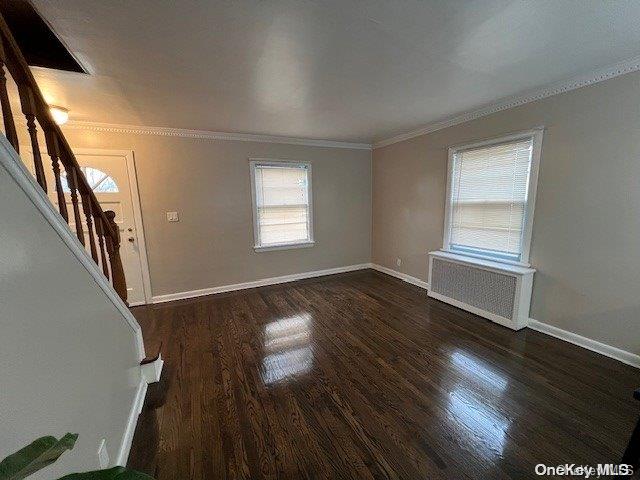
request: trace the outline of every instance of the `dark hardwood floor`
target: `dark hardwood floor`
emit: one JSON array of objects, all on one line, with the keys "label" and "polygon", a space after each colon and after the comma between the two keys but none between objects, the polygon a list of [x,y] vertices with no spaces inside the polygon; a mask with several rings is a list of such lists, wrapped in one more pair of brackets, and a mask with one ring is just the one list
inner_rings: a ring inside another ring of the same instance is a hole
[{"label": "dark hardwood floor", "polygon": [[391,479],[535,478],[534,465],[618,463],[640,411],[631,394],[640,384],[639,371],[610,359],[526,328],[518,333],[427,297],[425,291],[375,271],[363,271],[280,285],[132,309],[141,324],[149,351],[162,341],[165,366],[162,382],[152,387],[136,431],[129,465],[155,476],[158,480],[235,478],[318,479],[386,478]]}]

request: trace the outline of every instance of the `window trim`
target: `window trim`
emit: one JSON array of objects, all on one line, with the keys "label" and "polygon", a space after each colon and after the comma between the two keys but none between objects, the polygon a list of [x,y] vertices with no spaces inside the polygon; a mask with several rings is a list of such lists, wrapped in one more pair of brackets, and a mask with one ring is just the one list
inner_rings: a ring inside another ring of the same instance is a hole
[{"label": "window trim", "polygon": [[[544,127],[537,127],[529,130],[516,132],[475,142],[451,146],[448,149],[447,176],[445,203],[445,211],[443,231],[443,251],[472,258],[477,258],[506,264],[530,267],[529,259],[537,189],[540,160],[541,156]],[[450,223],[453,201],[451,197],[453,180],[452,176],[454,156],[458,151],[490,146],[528,138],[532,138],[532,154],[527,203],[524,214],[524,226],[522,236],[520,261],[514,261],[506,259],[501,259],[486,255],[455,251],[450,248],[451,225]]]},{"label": "window trim", "polygon": [[[311,247],[315,245],[313,224],[313,206],[312,173],[312,166],[311,162],[266,158],[249,158],[250,172],[252,207],[254,244],[253,249],[257,252],[305,248]],[[306,168],[307,172],[308,208],[307,226],[309,234],[309,240],[302,241],[265,245],[260,245],[260,233],[258,222],[255,173],[258,166],[293,167]]]}]

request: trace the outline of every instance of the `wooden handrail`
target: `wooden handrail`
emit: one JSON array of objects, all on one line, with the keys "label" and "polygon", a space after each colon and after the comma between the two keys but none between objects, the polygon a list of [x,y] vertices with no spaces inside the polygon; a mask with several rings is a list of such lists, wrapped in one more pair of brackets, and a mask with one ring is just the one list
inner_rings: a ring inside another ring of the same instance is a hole
[{"label": "wooden handrail", "polygon": [[[88,250],[95,262],[102,266],[102,271],[125,302],[127,289],[119,251],[120,247],[120,235],[118,227],[114,220],[116,213],[103,210],[81,169],[72,150],[62,132],[51,116],[50,110],[22,53],[5,20],[0,13],[0,100],[5,130],[5,135],[14,148],[19,154],[19,141],[6,83],[4,67],[17,85],[22,110],[27,122],[27,132],[31,142],[36,180],[46,193],[48,189],[45,171],[39,147],[37,125],[38,123],[44,135],[47,152],[51,160],[51,169],[55,181],[51,188],[55,190],[58,208],[63,219],[69,224],[70,220],[74,220],[76,233],[80,243],[85,246],[85,227],[88,234]],[[61,179],[60,163],[64,167],[73,210],[71,216],[67,210],[67,202]],[[100,257],[96,246],[96,237],[100,252]],[[85,218],[83,224],[81,208]]]}]

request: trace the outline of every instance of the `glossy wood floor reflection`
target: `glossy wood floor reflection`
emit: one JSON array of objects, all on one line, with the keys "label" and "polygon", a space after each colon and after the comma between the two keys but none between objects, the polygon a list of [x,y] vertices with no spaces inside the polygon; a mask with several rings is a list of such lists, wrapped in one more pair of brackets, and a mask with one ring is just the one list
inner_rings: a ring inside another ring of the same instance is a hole
[{"label": "glossy wood floor reflection", "polygon": [[149,351],[162,341],[165,369],[162,382],[151,389],[135,435],[129,464],[162,480],[243,478],[248,479],[394,479],[535,478],[535,464],[618,462],[639,413],[631,394],[640,384],[638,371],[605,357],[527,329],[517,333],[427,297],[425,291],[383,274],[369,270],[275,286],[133,309],[142,326]]}]

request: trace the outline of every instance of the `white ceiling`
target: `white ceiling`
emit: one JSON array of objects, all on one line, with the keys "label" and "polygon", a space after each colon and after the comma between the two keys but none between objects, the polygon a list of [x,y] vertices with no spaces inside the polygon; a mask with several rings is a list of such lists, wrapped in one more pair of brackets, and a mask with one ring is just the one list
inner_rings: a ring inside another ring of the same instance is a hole
[{"label": "white ceiling", "polygon": [[360,0],[277,0],[179,1],[157,0],[32,0],[77,58],[93,73],[89,76],[37,69],[36,76],[49,102],[69,107],[73,120],[275,135],[370,143],[486,105],[500,99],[573,77],[640,55],[640,1],[564,0],[475,0]]}]

